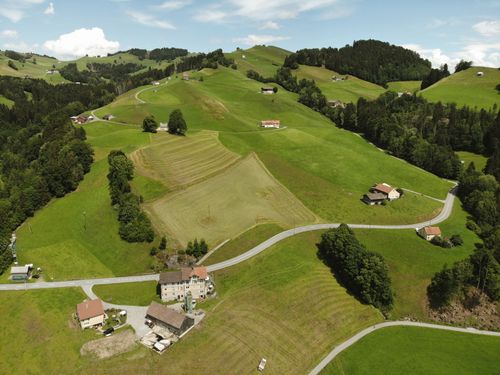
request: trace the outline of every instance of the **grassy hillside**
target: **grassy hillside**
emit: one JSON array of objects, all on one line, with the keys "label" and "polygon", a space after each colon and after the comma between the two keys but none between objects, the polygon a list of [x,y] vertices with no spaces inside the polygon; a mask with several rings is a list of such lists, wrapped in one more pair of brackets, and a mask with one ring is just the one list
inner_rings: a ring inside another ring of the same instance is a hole
[{"label": "grassy hillside", "polygon": [[302,65],[297,69],[292,72],[300,79],[310,79],[314,80],[327,98],[329,100],[340,100],[344,102],[356,102],[361,97],[368,99],[375,99],[381,94],[385,92],[384,88],[375,84],[371,83],[350,75],[344,75],[341,77],[347,77],[347,79],[340,81],[333,81],[332,76],[342,76],[335,72],[319,67]]},{"label": "grassy hillside", "polygon": [[372,333],[339,355],[321,374],[347,374],[351,375],[374,374],[393,375],[397,374],[448,375],[462,374],[475,375],[490,375],[497,374],[500,366],[500,359],[498,355],[500,351],[500,338],[431,329],[412,327],[390,327]]},{"label": "grassy hillside", "polygon": [[1,95],[0,96],[0,104],[4,105],[10,108],[14,105],[14,101],[11,100]]},{"label": "grassy hillside", "polygon": [[[467,105],[473,107],[489,109],[495,104],[500,105],[500,93],[495,89],[496,85],[500,84],[500,70],[495,68],[473,67],[449,76],[420,92],[423,97],[431,101],[453,102],[460,106]],[[476,73],[480,71],[484,73],[484,77],[478,77]]]},{"label": "grassy hillside", "polygon": [[[12,60],[18,69],[17,71],[8,66],[8,61],[11,60],[0,51],[0,75],[4,75],[18,77],[23,77],[27,76],[33,78],[39,78],[44,79],[48,82],[54,84],[68,82],[57,73],[52,75],[47,74],[47,70],[51,69],[55,66],[56,70],[57,69],[64,65],[53,58],[36,55],[22,63],[14,60]],[[36,58],[36,63],[32,60]]]},{"label": "grassy hillside", "polygon": [[459,157],[461,161],[463,161],[464,165],[468,167],[469,163],[474,162],[475,166],[477,170],[483,170],[486,165],[487,161],[487,157],[469,152],[465,151],[460,151],[456,153]]},{"label": "grassy hillside", "polygon": [[427,319],[426,304],[426,289],[433,275],[442,268],[444,264],[452,265],[453,263],[466,257],[473,251],[475,242],[479,242],[479,238],[465,227],[467,214],[461,207],[457,199],[454,206],[452,214],[449,219],[439,225],[444,235],[449,237],[454,234],[460,234],[464,241],[463,246],[450,249],[446,249],[433,245],[419,237],[414,230],[370,230],[356,229],[355,232],[359,240],[370,250],[383,255],[388,264],[390,276],[395,294],[395,300],[394,307],[390,316],[395,319],[400,319],[408,316],[421,320]]},{"label": "grassy hillside", "polygon": [[388,82],[388,90],[396,92],[412,92],[412,93],[420,90],[421,82],[422,81],[395,81],[393,82]]},{"label": "grassy hillside", "polygon": [[238,69],[244,74],[249,70],[255,70],[265,77],[270,77],[274,75],[279,66],[283,65],[285,57],[291,53],[291,52],[285,50],[278,47],[270,46],[255,46],[245,50],[239,50],[226,54],[226,56],[234,59]]},{"label": "grassy hillside", "polygon": [[115,212],[110,204],[107,178],[108,168],[105,158],[111,149],[122,148],[126,153],[149,143],[149,136],[133,126],[93,123],[85,126],[89,140],[95,150],[97,160],[76,191],[60,199],[55,199],[31,218],[17,231],[18,241],[18,256],[21,263],[33,263],[43,268],[45,280],[54,280],[124,275],[147,272],[151,261],[149,254],[149,244],[130,244],[121,240],[118,234],[118,223]]}]

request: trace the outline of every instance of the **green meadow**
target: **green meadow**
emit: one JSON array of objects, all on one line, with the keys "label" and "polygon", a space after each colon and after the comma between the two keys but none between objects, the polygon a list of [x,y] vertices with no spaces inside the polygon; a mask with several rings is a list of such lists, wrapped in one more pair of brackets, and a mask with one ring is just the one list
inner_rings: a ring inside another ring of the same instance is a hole
[{"label": "green meadow", "polygon": [[[495,68],[477,67],[473,67],[449,76],[420,92],[423,97],[431,101],[440,101],[446,103],[455,103],[459,106],[467,106],[487,109],[491,109],[496,103],[497,109],[500,104],[500,94],[495,88],[500,82],[500,70]],[[479,72],[483,72],[484,76],[480,77],[476,75]]]},{"label": "green meadow", "polygon": [[465,151],[458,151],[460,152],[456,152],[460,159],[463,163],[465,167],[469,165],[472,161],[474,164],[476,169],[478,170],[482,170],[485,168],[487,161],[487,157],[477,154]]},{"label": "green meadow", "polygon": [[426,375],[454,375],[458,374],[477,375],[496,375],[500,366],[500,338],[494,337],[416,327],[389,327],[374,332],[365,337],[342,353],[321,372],[322,375],[341,375],[345,374],[354,375],[372,374],[389,375],[403,374]]},{"label": "green meadow", "polygon": [[1,95],[0,96],[0,105],[4,105],[8,107],[8,108],[12,108],[15,102]]},{"label": "green meadow", "polygon": [[413,93],[420,90],[421,82],[422,81],[394,81],[392,82],[388,82],[387,87],[388,85],[388,90],[396,92],[409,92]]}]

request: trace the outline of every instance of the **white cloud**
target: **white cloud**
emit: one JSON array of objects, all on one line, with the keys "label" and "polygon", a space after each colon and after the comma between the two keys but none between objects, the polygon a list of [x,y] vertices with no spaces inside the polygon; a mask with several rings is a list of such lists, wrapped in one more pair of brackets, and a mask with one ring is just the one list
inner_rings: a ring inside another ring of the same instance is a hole
[{"label": "white cloud", "polygon": [[268,21],[264,23],[263,23],[260,28],[262,30],[267,29],[276,30],[280,29],[281,26],[277,23],[272,21]]},{"label": "white cloud", "polygon": [[127,15],[131,17],[134,21],[140,24],[152,27],[164,29],[175,29],[175,26],[170,23],[166,21],[160,20],[154,17],[153,15],[137,11],[127,11]]},{"label": "white cloud", "polygon": [[291,39],[288,37],[284,36],[262,35],[257,35],[251,34],[245,37],[234,38],[232,42],[240,43],[251,46],[255,45],[268,44],[276,42]]},{"label": "white cloud", "polygon": [[46,9],[45,8],[44,14],[47,15],[51,15],[55,14],[55,10],[54,5],[51,1]]},{"label": "white cloud", "polygon": [[101,28],[95,27],[90,29],[82,28],[69,33],[60,35],[57,40],[49,40],[44,43],[43,47],[61,59],[70,59],[88,55],[93,56],[104,55],[118,51],[120,45],[118,41],[110,41],[106,39],[104,32]]},{"label": "white cloud", "polygon": [[13,51],[20,52],[34,52],[39,46],[38,44],[34,44],[30,45],[22,41],[21,41],[17,43],[4,43],[3,45],[4,49],[15,50]]},{"label": "white cloud", "polygon": [[208,8],[203,10],[202,10],[195,14],[194,19],[200,22],[206,22],[219,23],[223,22],[229,17],[229,13],[224,12],[219,10],[215,8]]},{"label": "white cloud", "polygon": [[158,8],[160,9],[171,10],[175,10],[183,8],[191,3],[191,0],[169,0],[171,1],[166,1],[159,5]]},{"label": "white cloud", "polygon": [[5,38],[17,38],[18,36],[18,32],[15,30],[11,30],[7,29],[0,32],[0,37]]},{"label": "white cloud", "polygon": [[13,22],[17,22],[24,18],[27,10],[34,5],[42,4],[46,0],[4,0],[0,2],[0,15],[8,19]]},{"label": "white cloud", "polygon": [[402,47],[415,51],[422,57],[432,62],[432,66],[436,68],[444,64],[449,64],[455,61],[458,62],[458,60],[454,60],[445,54],[443,52],[440,48],[425,48],[417,44],[406,44]]},{"label": "white cloud", "polygon": [[282,20],[295,18],[302,13],[317,10],[322,10],[323,14],[320,18],[338,18],[343,17],[351,13],[353,7],[348,4],[344,4],[344,0],[240,0],[226,0],[226,1],[214,4],[198,11],[195,15],[194,19],[202,22],[209,22],[220,23],[238,17],[259,21]]},{"label": "white cloud", "polygon": [[500,21],[483,21],[478,23],[477,23],[472,26],[473,29],[480,34],[487,37],[496,36],[500,36]]}]

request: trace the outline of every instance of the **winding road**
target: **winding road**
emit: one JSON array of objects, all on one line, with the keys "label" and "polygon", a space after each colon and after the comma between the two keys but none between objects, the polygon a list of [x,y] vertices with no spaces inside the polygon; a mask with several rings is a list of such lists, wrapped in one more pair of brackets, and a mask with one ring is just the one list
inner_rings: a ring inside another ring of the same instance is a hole
[{"label": "winding road", "polygon": [[[0,284],[0,291],[11,290],[25,290],[54,288],[75,287],[90,288],[95,285],[112,284],[147,281],[159,279],[159,274],[149,274],[143,275],[92,279],[74,280],[51,282],[39,282],[19,284]],[[285,239],[301,233],[313,231],[330,229],[339,227],[340,223],[324,223],[322,224],[315,224],[297,227],[279,233],[270,238],[249,250],[233,258],[211,265],[207,266],[207,271],[212,272],[230,267],[245,261],[253,257],[281,241]],[[390,225],[352,224],[348,224],[351,228],[397,230],[419,228],[425,226],[439,223],[446,220],[451,214],[455,196],[456,186],[449,191],[445,200],[443,208],[439,214],[431,220],[414,224]]]},{"label": "winding road", "polygon": [[314,369],[309,372],[309,375],[317,375],[339,354],[346,349],[357,342],[365,336],[377,330],[389,327],[400,326],[407,326],[427,328],[445,330],[457,332],[476,334],[500,337],[500,332],[487,331],[483,330],[479,330],[472,328],[463,328],[426,323],[406,321],[390,321],[388,322],[380,323],[365,329],[361,331],[344,342],[336,346]]}]

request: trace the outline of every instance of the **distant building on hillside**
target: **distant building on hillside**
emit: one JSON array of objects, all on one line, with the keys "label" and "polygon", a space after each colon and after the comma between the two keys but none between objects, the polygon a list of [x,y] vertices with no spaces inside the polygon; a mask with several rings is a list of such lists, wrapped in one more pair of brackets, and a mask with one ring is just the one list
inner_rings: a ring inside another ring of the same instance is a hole
[{"label": "distant building on hillside", "polygon": [[166,123],[161,123],[160,121],[159,128],[158,126],[157,131],[163,131],[167,132],[168,130],[168,122]]},{"label": "distant building on hillside", "polygon": [[77,316],[80,323],[82,329],[103,325],[105,318],[105,313],[102,301],[99,299],[95,299],[93,300],[87,300],[77,305]]},{"label": "distant building on hillside", "polygon": [[345,108],[346,104],[341,101],[336,99],[332,100],[328,100],[327,105],[334,108]]},{"label": "distant building on hillside", "polygon": [[485,76],[484,75],[484,72],[480,71],[476,73],[476,76],[481,77]]},{"label": "distant building on hillside", "polygon": [[274,88],[272,87],[261,87],[261,93],[264,94],[274,94]]},{"label": "distant building on hillside", "polygon": [[55,69],[50,69],[46,71],[46,74],[51,75],[59,73],[59,71]]},{"label": "distant building on hillside", "polygon": [[81,125],[89,121],[89,118],[86,116],[81,115],[79,116],[72,116],[71,119],[75,124],[80,125]]},{"label": "distant building on hillside", "polygon": [[30,275],[31,269],[30,265],[26,265],[24,266],[12,266],[11,269],[11,277],[10,277],[12,281],[25,281],[29,279]]},{"label": "distant building on hillside", "polygon": [[169,272],[165,272],[160,274],[159,282],[162,301],[166,302],[175,300],[182,301],[188,292],[190,291],[193,299],[203,298],[212,293],[214,287],[207,272],[207,268],[203,266],[198,266],[194,267],[183,268],[179,271]]},{"label": "distant building on hillside", "polygon": [[440,237],[442,233],[439,227],[434,227],[428,226],[418,229],[417,230],[418,234],[422,237],[428,241],[430,241],[435,237]]},{"label": "distant building on hillside", "polygon": [[280,120],[263,120],[260,122],[260,126],[263,128],[280,128]]},{"label": "distant building on hillside", "polygon": [[183,72],[182,77],[183,80],[188,81],[189,81],[189,73],[185,72]]},{"label": "distant building on hillside", "polygon": [[111,114],[107,114],[103,116],[103,119],[107,121],[108,121],[114,118],[115,117]]},{"label": "distant building on hillside", "polygon": [[160,84],[160,82],[156,81],[151,84],[154,86],[159,86]]},{"label": "distant building on hillside", "polygon": [[335,82],[338,81],[342,81],[347,79],[347,76],[343,77],[339,76],[334,75],[336,76],[332,76],[331,80]]},{"label": "distant building on hillside", "polygon": [[381,183],[376,185],[371,188],[371,191],[376,193],[377,192],[386,195],[387,199],[390,200],[394,200],[400,198],[400,194],[396,189],[385,183]]}]

